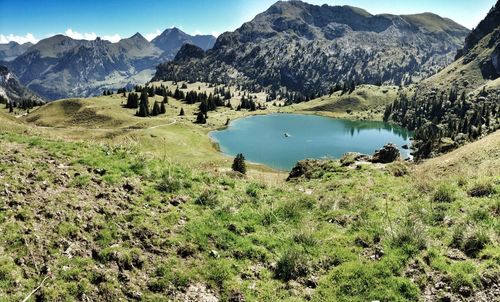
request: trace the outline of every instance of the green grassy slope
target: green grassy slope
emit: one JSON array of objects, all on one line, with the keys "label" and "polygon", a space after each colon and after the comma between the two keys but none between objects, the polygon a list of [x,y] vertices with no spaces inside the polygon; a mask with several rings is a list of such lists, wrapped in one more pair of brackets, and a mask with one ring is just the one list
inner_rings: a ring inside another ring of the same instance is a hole
[{"label": "green grassy slope", "polygon": [[[500,252],[498,239],[500,187],[498,170],[471,170],[466,179],[457,179],[454,173],[433,173],[435,182],[423,182],[419,169],[401,162],[385,166],[363,165],[356,170],[331,161],[313,174],[314,178],[267,184],[257,180],[241,179],[225,172],[202,169],[163,160],[162,156],[142,152],[139,148],[123,145],[54,140],[2,128],[0,158],[0,296],[5,301],[19,301],[46,279],[35,295],[38,299],[51,301],[92,300],[135,300],[157,301],[180,300],[234,301],[243,297],[248,301],[364,301],[369,300],[396,301],[435,300],[447,294],[456,297],[491,298],[492,288],[500,274]],[[495,143],[470,145],[459,157],[484,154],[488,160],[499,163],[499,147],[497,135],[489,138]]]},{"label": "green grassy slope", "polygon": [[294,111],[314,113],[338,117],[362,118],[381,119],[384,107],[395,100],[399,87],[390,86],[360,85],[356,87],[355,92],[342,94],[340,91],[313,100],[285,107],[283,110],[288,111]]}]

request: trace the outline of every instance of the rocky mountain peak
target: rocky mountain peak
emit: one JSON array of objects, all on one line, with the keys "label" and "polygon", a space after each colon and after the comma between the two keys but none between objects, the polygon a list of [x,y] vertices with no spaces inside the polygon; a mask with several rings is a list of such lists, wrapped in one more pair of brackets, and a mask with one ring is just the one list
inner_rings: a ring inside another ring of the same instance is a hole
[{"label": "rocky mountain peak", "polygon": [[366,83],[405,84],[423,79],[452,62],[455,53],[463,44],[463,40],[470,30],[450,20],[428,13],[402,16],[386,14],[373,15],[362,9],[350,6],[314,5],[299,1],[280,1],[233,32],[227,32],[219,36],[213,48],[207,52],[201,60],[198,56],[190,62],[184,55],[183,60],[164,64],[157,69],[156,79],[199,80],[249,86],[257,90],[265,88],[284,89],[308,96],[318,93],[326,93],[331,85],[338,83],[355,82]]}]

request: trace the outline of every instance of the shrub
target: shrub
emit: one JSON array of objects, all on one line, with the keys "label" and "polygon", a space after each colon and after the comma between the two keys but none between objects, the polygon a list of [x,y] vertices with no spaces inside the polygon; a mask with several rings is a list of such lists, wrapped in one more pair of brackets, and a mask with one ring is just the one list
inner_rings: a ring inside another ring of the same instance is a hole
[{"label": "shrub", "polygon": [[483,231],[479,230],[480,231],[475,231],[470,233],[464,240],[463,244],[462,249],[465,254],[470,257],[476,257],[479,253],[490,241],[490,240],[487,234]]},{"label": "shrub", "polygon": [[307,232],[301,232],[299,233],[294,235],[293,238],[294,242],[295,242],[304,246],[310,247],[315,246],[319,243],[318,242],[311,233]]},{"label": "shrub", "polygon": [[213,260],[208,263],[204,271],[206,275],[206,278],[214,283],[219,287],[222,287],[230,278],[232,273],[228,261],[221,259]]},{"label": "shrub", "polygon": [[302,216],[302,212],[303,208],[301,204],[296,200],[292,200],[290,201],[286,201],[284,205],[280,207],[279,212],[280,216],[285,220],[294,221],[298,221]]},{"label": "shrub", "polygon": [[189,180],[187,175],[177,175],[178,173],[175,175],[172,175],[172,173],[164,172],[160,180],[157,184],[157,189],[162,192],[171,193],[175,193],[184,188],[188,188],[192,186]]},{"label": "shrub", "polygon": [[276,266],[275,273],[275,277],[285,281],[294,280],[300,277],[306,276],[309,270],[307,263],[307,258],[304,252],[296,250],[291,249],[286,251],[281,257],[278,261]]},{"label": "shrub", "polygon": [[422,225],[416,221],[408,218],[400,225],[393,238],[392,243],[393,246],[402,248],[409,254],[413,254],[418,251],[423,250],[426,246],[425,236]]},{"label": "shrub", "polygon": [[449,246],[455,248],[461,248],[463,244],[465,236],[465,226],[461,225],[457,225],[459,226],[455,226],[453,230],[451,242],[450,242]]},{"label": "shrub", "polygon": [[491,195],[495,193],[495,188],[491,182],[485,179],[483,179],[474,183],[468,191],[468,194],[472,197],[483,197]]},{"label": "shrub", "polygon": [[211,189],[207,189],[203,191],[203,193],[196,199],[195,203],[199,205],[208,206],[214,206],[218,204],[219,202],[218,196],[218,192],[215,190]]},{"label": "shrub", "polygon": [[260,197],[259,196],[260,191],[263,187],[260,185],[255,183],[251,183],[247,188],[246,190],[246,194],[251,197],[256,198]]},{"label": "shrub", "polygon": [[407,164],[397,161],[399,162],[394,162],[390,164],[387,165],[386,168],[390,174],[391,173],[393,176],[397,177],[401,177],[408,174],[408,168]]},{"label": "shrub", "polygon": [[435,202],[444,202],[449,203],[454,201],[455,199],[455,191],[453,187],[451,185],[447,184],[440,184],[434,192],[432,199]]}]

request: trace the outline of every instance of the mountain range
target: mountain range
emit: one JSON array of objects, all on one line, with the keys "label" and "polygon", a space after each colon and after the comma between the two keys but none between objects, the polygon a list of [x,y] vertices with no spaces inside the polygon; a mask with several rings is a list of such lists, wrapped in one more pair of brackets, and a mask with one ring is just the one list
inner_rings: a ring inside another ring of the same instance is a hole
[{"label": "mountain range", "polygon": [[451,20],[429,13],[401,16],[385,14],[373,15],[362,9],[349,6],[319,6],[297,1],[280,1],[233,32],[227,32],[219,36],[213,48],[203,53],[190,51],[198,55],[190,57],[185,52],[172,62],[167,62],[158,66],[154,81],[163,79],[216,82],[240,85],[251,90],[270,89],[274,91],[284,89],[306,95],[320,93],[324,94],[336,83],[354,82],[380,84],[404,84],[418,81],[432,75],[452,62],[458,50],[463,47],[465,38],[469,30]]},{"label": "mountain range", "polygon": [[211,48],[215,41],[215,37],[207,35],[201,35],[191,36],[176,28],[172,28],[165,31],[150,42],[139,33],[115,43],[98,38],[92,41],[86,40],[78,40],[62,35],[57,35],[40,41],[36,44],[30,46],[24,51],[13,51],[17,49],[13,43],[10,51],[6,53],[3,64],[19,77],[20,82],[43,97],[49,100],[72,97],[82,97],[99,94],[104,89],[114,89],[147,82],[154,74],[155,66],[162,62],[173,59],[180,48],[187,43],[191,43],[205,50]]},{"label": "mountain range", "polygon": [[0,96],[12,102],[20,103],[24,100],[29,100],[39,104],[43,103],[43,99],[36,94],[32,91],[21,84],[17,78],[8,68],[4,66],[0,66]]},{"label": "mountain range", "polygon": [[6,44],[0,44],[0,61],[11,61],[25,52],[29,47],[33,46],[33,44],[29,42],[22,44],[17,43],[17,42],[12,41]]}]

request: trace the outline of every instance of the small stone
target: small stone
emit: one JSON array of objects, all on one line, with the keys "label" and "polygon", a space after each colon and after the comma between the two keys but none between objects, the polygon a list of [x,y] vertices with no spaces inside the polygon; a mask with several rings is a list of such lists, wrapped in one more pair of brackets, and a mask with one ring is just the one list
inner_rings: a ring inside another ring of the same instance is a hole
[{"label": "small stone", "polygon": [[99,175],[102,176],[103,176],[108,172],[104,169],[97,168],[93,170],[94,173]]},{"label": "small stone", "polygon": [[213,257],[214,258],[218,258],[220,257],[218,252],[214,250],[212,250],[209,252],[209,256]]},{"label": "small stone", "polygon": [[468,286],[461,286],[459,289],[459,293],[464,297],[469,297],[472,293],[471,288]]},{"label": "small stone", "polygon": [[316,288],[318,286],[319,282],[319,278],[316,276],[311,276],[306,280],[305,285],[310,288]]}]

